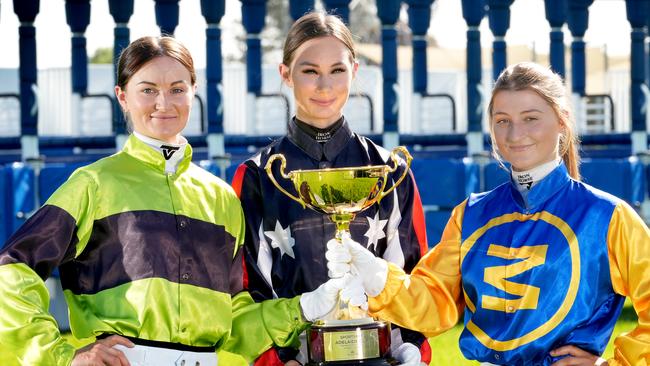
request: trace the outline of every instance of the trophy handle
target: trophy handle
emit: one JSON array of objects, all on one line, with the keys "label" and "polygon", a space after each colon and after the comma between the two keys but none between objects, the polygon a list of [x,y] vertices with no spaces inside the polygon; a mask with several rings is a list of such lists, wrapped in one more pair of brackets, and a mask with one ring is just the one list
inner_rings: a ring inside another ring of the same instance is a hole
[{"label": "trophy handle", "polygon": [[381,192],[379,199],[380,200],[382,199],[398,186],[404,179],[407,175],[412,161],[412,156],[404,146],[396,146],[391,152],[390,157],[394,164],[394,166],[389,168],[389,173],[394,173],[397,169],[399,165],[397,152],[401,152],[405,159],[407,167],[406,168],[398,180],[387,190]]},{"label": "trophy handle", "polygon": [[291,180],[291,176],[285,173],[286,164],[286,160],[283,154],[273,154],[266,163],[265,168],[268,176],[277,189],[293,200],[301,204],[304,209],[306,207],[305,202],[300,198],[291,194],[279,185],[274,176],[272,170],[272,165],[275,160],[281,160],[280,173],[284,179]]}]

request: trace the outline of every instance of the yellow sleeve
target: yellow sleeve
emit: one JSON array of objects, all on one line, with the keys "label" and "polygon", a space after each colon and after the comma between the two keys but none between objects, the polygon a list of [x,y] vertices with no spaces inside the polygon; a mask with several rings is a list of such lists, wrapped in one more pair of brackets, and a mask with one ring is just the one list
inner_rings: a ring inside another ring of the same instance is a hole
[{"label": "yellow sleeve", "polygon": [[629,297],[638,316],[638,326],[630,332],[619,336],[615,340],[614,358],[607,361],[611,365],[650,365],[650,231],[648,227],[634,210],[623,201],[616,206],[610,223],[607,241],[611,280],[615,292],[621,295]]},{"label": "yellow sleeve", "polygon": [[420,260],[409,276],[403,270],[389,263],[389,272],[385,288],[378,296],[369,299],[369,313],[375,316],[403,327],[417,331],[428,337],[434,336],[447,330],[456,324],[464,306],[461,281],[460,262],[461,226],[466,200],[454,209],[442,235],[441,241]]}]

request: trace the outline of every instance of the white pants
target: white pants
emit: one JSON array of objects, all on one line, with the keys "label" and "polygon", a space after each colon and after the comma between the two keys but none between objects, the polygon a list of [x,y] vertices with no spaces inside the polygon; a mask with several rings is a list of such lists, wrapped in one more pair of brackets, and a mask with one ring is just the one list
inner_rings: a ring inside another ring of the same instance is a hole
[{"label": "white pants", "polygon": [[193,352],[170,349],[137,345],[131,348],[116,344],[113,348],[117,349],[123,352],[132,366],[218,366],[218,361],[216,352]]}]

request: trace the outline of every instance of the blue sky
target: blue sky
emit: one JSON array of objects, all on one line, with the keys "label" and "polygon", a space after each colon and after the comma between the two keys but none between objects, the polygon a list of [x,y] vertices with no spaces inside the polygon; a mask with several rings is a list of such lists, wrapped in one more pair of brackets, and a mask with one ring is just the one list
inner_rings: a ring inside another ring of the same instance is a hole
[{"label": "blue sky", "polygon": [[[70,66],[70,32],[65,20],[64,0],[41,0],[40,12],[36,19],[38,68],[65,67]],[[606,45],[609,54],[620,55],[629,53],[629,37],[630,27],[626,17],[624,0],[596,0],[590,9],[590,27],[584,37],[589,46],[599,47]],[[543,0],[516,0],[511,8],[511,26],[506,37],[508,44],[534,44],[538,53],[547,53],[549,26],[544,17]],[[434,36],[442,47],[463,48],[465,44],[465,33],[467,28],[462,18],[460,0],[436,0],[435,8],[429,33]],[[205,22],[200,13],[200,1],[181,0],[180,5],[180,21],[175,36],[186,44],[192,53],[199,68],[205,66]],[[0,59],[0,68],[18,67],[18,31],[19,21],[13,11],[12,1],[5,0],[0,4],[0,43],[3,49],[3,55]],[[108,11],[108,0],[92,0],[91,22],[86,33],[89,55],[98,47],[111,47],[114,23]],[[154,0],[137,0],[130,23],[132,39],[146,35],[159,34],[154,22]],[[239,0],[227,0],[226,14],[221,24],[224,53],[236,53],[234,30],[239,29],[240,5]],[[481,25],[483,45],[489,45],[492,40],[486,18]],[[569,41],[570,37],[567,29],[565,39]]]}]

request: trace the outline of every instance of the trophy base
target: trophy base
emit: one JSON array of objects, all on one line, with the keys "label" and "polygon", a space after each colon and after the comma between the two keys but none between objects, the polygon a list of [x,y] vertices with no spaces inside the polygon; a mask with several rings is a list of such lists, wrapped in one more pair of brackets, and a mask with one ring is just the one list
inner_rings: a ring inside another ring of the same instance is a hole
[{"label": "trophy base", "polygon": [[307,366],[340,366],[344,365],[355,366],[393,366],[399,364],[390,357],[390,324],[383,321],[376,321],[370,318],[347,320],[332,320],[318,321],[312,325],[307,334],[309,357]]},{"label": "trophy base", "polygon": [[400,364],[396,360],[388,359],[367,359],[369,360],[347,361],[341,361],[319,362],[309,362],[304,365],[306,366],[396,366]]}]

